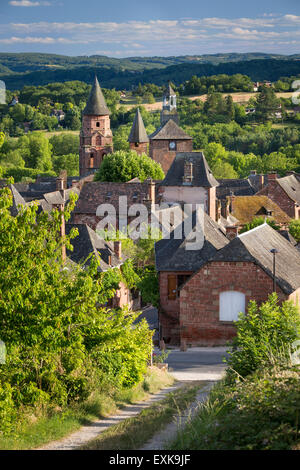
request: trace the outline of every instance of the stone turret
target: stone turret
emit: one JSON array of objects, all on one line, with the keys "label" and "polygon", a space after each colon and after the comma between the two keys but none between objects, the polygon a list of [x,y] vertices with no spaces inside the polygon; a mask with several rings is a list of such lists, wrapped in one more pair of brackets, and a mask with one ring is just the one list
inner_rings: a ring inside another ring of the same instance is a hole
[{"label": "stone turret", "polygon": [[130,134],[128,140],[130,144],[130,149],[134,150],[139,154],[146,153],[147,155],[147,150],[149,139],[147,135],[146,131],[141,114],[139,108],[138,108],[134,119]]},{"label": "stone turret", "polygon": [[80,176],[82,177],[95,172],[100,166],[103,160],[103,156],[113,151],[113,142],[112,133],[110,127],[110,112],[107,106],[100,86],[97,77],[95,77],[94,83],[85,108],[83,112],[82,122],[82,126],[80,134]]}]

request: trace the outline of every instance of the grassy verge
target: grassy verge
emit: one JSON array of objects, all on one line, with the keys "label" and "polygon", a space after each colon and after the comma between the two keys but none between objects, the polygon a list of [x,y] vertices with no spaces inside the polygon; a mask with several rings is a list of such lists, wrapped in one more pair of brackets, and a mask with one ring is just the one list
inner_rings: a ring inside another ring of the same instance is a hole
[{"label": "grassy verge", "polygon": [[35,414],[29,414],[24,411],[16,425],[13,435],[5,436],[0,436],[0,450],[13,450],[32,449],[43,445],[54,440],[58,440],[77,430],[82,426],[102,417],[106,417],[115,413],[119,407],[120,408],[127,404],[148,399],[150,393],[154,393],[163,388],[172,384],[175,380],[168,374],[154,367],[148,370],[143,382],[131,389],[111,390],[107,390],[104,392],[96,392],[85,402],[81,404],[69,406],[67,409],[37,410]]},{"label": "grassy verge", "polygon": [[183,430],[179,432],[176,439],[170,444],[169,449],[199,450],[280,450],[299,449],[300,435],[299,431],[300,415],[300,370],[294,367],[276,368],[259,371],[246,379],[233,385],[227,385],[223,382],[219,383],[212,391],[208,401],[202,405],[198,414]]},{"label": "grassy verge", "polygon": [[[140,448],[167,424],[172,421],[172,418],[181,411],[187,408],[190,403],[195,399],[196,394],[201,385],[193,383],[185,386],[171,393],[163,400],[142,411],[139,415],[133,418],[127,419],[103,432],[98,437],[82,447],[83,450],[111,450],[115,449],[122,450],[132,450]],[[201,386],[205,385],[202,381]]]}]

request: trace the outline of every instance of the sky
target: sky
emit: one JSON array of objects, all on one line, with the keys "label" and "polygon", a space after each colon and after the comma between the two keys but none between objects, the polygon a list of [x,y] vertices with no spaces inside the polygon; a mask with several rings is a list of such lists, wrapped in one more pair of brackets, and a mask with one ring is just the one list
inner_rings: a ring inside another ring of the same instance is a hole
[{"label": "sky", "polygon": [[116,58],[138,56],[167,56],[196,55],[235,52],[261,52],[283,54],[291,54],[300,53],[300,0],[157,0],[0,0],[0,52],[39,52],[69,55],[104,55]]}]

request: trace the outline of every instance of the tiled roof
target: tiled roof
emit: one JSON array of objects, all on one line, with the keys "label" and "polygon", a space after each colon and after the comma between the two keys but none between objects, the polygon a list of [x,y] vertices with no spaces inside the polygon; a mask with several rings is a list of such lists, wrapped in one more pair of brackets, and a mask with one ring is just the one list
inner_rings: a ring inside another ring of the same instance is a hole
[{"label": "tiled roof", "polygon": [[21,206],[25,207],[26,203],[24,199],[17,190],[14,185],[11,184],[7,185],[7,181],[5,180],[0,180],[0,189],[6,186],[8,186],[11,191],[12,195],[12,204],[10,208],[10,212],[12,216],[16,216],[19,212]]},{"label": "tiled roof", "polygon": [[150,141],[151,140],[173,140],[171,139],[178,140],[193,140],[191,139],[193,138],[188,135],[177,125],[173,119],[171,119],[161,126],[153,133],[149,136]]},{"label": "tiled roof", "polygon": [[217,197],[219,199],[226,199],[226,197],[232,194],[232,193],[237,196],[250,196],[255,194],[255,190],[248,179],[218,179],[219,184],[216,191]]},{"label": "tiled roof", "polygon": [[83,115],[110,115],[110,112],[108,108],[100,86],[97,77],[95,77],[94,83],[87,102],[86,106],[83,111]]},{"label": "tiled roof", "polygon": [[278,251],[276,255],[276,282],[286,294],[290,294],[300,287],[300,253],[294,246],[275,230],[271,228],[268,224],[263,224],[234,238],[229,244],[220,250],[212,257],[210,261],[238,262],[247,261],[255,262],[271,276],[273,276],[273,254],[269,251],[274,248]]},{"label": "tiled roof", "polygon": [[300,204],[300,182],[297,178],[297,177],[293,175],[290,175],[285,177],[277,179],[278,184],[279,184],[289,197],[297,203]]},{"label": "tiled roof", "polygon": [[[220,249],[227,245],[229,242],[216,223],[204,212],[204,228],[203,232],[204,236],[204,243],[202,248],[197,250],[187,249],[187,246],[193,235],[193,229],[187,235],[183,235],[180,239],[176,239],[176,238],[174,229],[170,235],[170,239],[165,238],[159,241],[155,245],[155,251],[156,267],[157,271],[195,271],[199,268]],[[192,227],[195,228],[196,224],[195,211],[193,214]],[[182,234],[184,234],[184,230],[182,225]]]},{"label": "tiled roof", "polygon": [[141,114],[139,108],[138,108],[134,119],[130,134],[128,140],[129,142],[134,143],[144,143],[149,142],[149,139],[146,132]]},{"label": "tiled roof", "polygon": [[264,215],[264,211],[272,211],[272,214],[269,218],[276,221],[278,223],[286,224],[291,220],[286,213],[274,202],[266,196],[259,196],[255,195],[253,196],[235,196],[233,200],[233,205],[232,214],[238,219],[241,224],[245,224],[252,221],[253,218]]},{"label": "tiled roof", "polygon": [[177,154],[165,178],[162,183],[162,186],[183,186],[184,168],[185,162],[191,162],[193,165],[193,178],[189,186],[204,187],[214,187],[219,185],[218,181],[214,177],[202,152],[182,152]]},{"label": "tiled roof", "polygon": [[[72,228],[76,228],[80,232],[78,236],[71,240],[74,249],[73,251],[67,250],[67,255],[74,263],[83,263],[91,254],[96,256],[100,263],[100,271],[105,271],[113,267],[119,266],[122,262],[115,254],[113,248],[113,243],[104,240],[93,230],[85,224],[66,224],[66,234],[69,235]],[[88,259],[87,264],[91,261]]]},{"label": "tiled roof", "polygon": [[148,199],[148,181],[143,182],[131,182],[125,183],[103,182],[86,182],[83,186],[75,208],[73,213],[95,214],[98,206],[102,204],[112,204],[116,208],[119,204],[119,196],[127,196],[128,205],[135,203],[143,203],[143,201]]}]

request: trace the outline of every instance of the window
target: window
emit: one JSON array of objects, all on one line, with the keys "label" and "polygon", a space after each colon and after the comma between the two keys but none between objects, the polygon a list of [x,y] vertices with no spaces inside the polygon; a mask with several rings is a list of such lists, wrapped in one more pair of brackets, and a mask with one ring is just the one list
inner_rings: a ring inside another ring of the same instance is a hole
[{"label": "window", "polygon": [[228,291],[220,293],[219,304],[220,304],[219,311],[219,317],[220,321],[226,321],[230,322],[238,320],[238,314],[241,312],[245,313],[245,294],[235,291]]},{"label": "window", "polygon": [[94,168],[94,155],[92,152],[90,155],[90,168]]},{"label": "window", "polygon": [[176,150],[176,142],[172,141],[170,142],[169,143],[169,150],[174,151]]},{"label": "window", "polygon": [[100,122],[96,122],[96,127],[100,127]]}]

